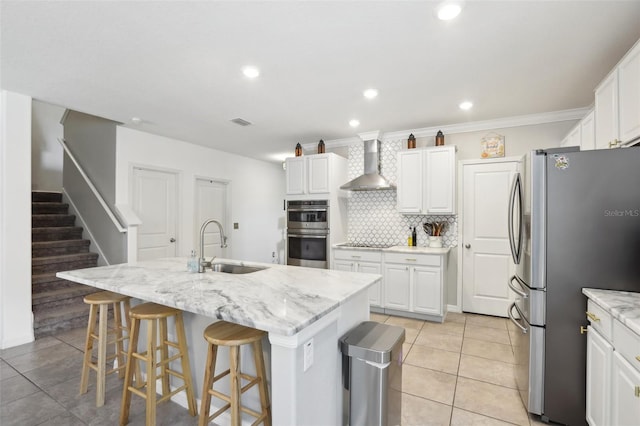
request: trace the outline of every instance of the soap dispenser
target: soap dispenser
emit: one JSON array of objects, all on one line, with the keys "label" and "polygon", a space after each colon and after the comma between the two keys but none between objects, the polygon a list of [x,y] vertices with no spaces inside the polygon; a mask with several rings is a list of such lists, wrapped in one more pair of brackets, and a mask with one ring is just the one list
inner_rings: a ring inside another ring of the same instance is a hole
[{"label": "soap dispenser", "polygon": [[415,247],[416,245],[417,247],[417,236],[416,227],[413,227],[412,234],[412,243],[411,245]]},{"label": "soap dispenser", "polygon": [[190,272],[198,272],[198,259],[196,258],[196,254],[195,250],[191,250],[191,252],[187,265],[187,270]]}]

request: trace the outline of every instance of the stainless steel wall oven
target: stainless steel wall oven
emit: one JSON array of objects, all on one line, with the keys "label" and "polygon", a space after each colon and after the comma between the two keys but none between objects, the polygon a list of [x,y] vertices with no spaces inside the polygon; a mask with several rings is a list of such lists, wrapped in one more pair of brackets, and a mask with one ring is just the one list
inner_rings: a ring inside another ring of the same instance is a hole
[{"label": "stainless steel wall oven", "polygon": [[308,200],[302,201],[296,200],[287,202],[287,265],[321,268],[328,268],[329,250],[329,202],[325,200]]}]

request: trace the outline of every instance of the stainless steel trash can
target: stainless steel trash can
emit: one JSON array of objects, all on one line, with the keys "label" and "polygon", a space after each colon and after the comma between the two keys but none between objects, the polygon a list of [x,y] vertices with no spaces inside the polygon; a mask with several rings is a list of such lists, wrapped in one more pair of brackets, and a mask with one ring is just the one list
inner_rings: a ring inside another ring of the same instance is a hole
[{"label": "stainless steel trash can", "polygon": [[391,426],[400,425],[401,421],[402,361],[402,345],[405,339],[405,328],[367,321],[355,327],[340,339],[342,356],[343,406],[343,424],[354,426]]}]

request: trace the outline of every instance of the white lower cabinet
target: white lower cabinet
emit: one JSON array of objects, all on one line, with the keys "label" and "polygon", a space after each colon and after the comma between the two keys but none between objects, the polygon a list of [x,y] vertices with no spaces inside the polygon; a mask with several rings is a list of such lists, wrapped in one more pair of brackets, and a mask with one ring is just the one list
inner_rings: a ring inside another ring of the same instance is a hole
[{"label": "white lower cabinet", "polygon": [[587,341],[586,402],[586,420],[590,426],[629,425],[640,425],[640,336],[633,331],[594,302],[589,299],[587,315],[589,322]]},{"label": "white lower cabinet", "polygon": [[608,425],[608,419],[610,418],[608,401],[611,375],[610,367],[613,354],[613,346],[606,340],[593,328],[589,325],[587,339],[587,372],[586,407],[586,419],[590,426]]},{"label": "white lower cabinet", "polygon": [[385,285],[385,292],[384,305],[386,308],[409,311],[410,307],[410,287],[411,275],[409,266],[402,264],[391,264],[385,263],[384,271]]},{"label": "white lower cabinet", "polygon": [[413,296],[412,311],[415,312],[433,315],[443,315],[442,307],[443,305],[442,294],[442,276],[440,268],[428,267],[421,267],[417,266],[413,268]]},{"label": "white lower cabinet", "polygon": [[[350,250],[334,249],[334,259],[332,269],[344,271],[378,274],[382,274],[382,254],[380,251],[364,250]],[[377,283],[369,288],[369,302],[372,307],[382,307],[382,283]]]}]

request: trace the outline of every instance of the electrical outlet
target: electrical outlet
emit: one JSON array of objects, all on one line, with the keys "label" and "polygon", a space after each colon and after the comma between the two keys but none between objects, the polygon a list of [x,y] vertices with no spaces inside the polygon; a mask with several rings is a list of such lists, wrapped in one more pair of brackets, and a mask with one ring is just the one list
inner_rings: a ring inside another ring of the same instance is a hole
[{"label": "electrical outlet", "polygon": [[239,222],[238,224],[237,222],[233,224],[233,229],[239,229]]},{"label": "electrical outlet", "polygon": [[313,339],[310,340],[304,344],[304,357],[303,368],[305,372],[313,365],[314,359],[314,346]]}]

